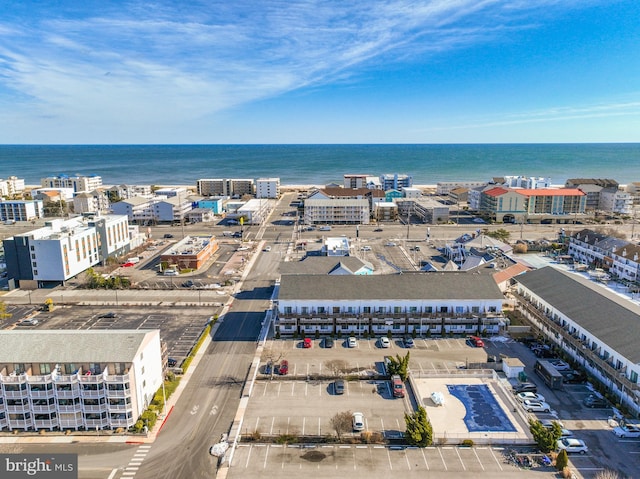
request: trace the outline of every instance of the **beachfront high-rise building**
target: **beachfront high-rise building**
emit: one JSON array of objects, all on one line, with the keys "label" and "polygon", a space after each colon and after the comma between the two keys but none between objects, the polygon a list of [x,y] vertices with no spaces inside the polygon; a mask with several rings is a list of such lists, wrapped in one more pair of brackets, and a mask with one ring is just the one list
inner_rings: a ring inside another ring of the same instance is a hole
[{"label": "beachfront high-rise building", "polygon": [[408,188],[413,186],[413,180],[411,176],[404,174],[397,174],[385,174],[380,177],[381,182],[383,190],[390,190],[392,189],[399,190],[403,188]]},{"label": "beachfront high-rise building", "polygon": [[366,188],[368,183],[368,179],[372,176],[367,174],[344,174],[344,188],[354,189],[357,188]]},{"label": "beachfront high-rise building", "polygon": [[200,179],[196,181],[197,190],[197,194],[203,196],[218,196],[241,197],[245,195],[254,195],[254,181],[251,179]]},{"label": "beachfront high-rise building", "polygon": [[102,186],[102,179],[99,175],[79,176],[69,176],[64,174],[58,175],[60,176],[41,178],[41,186],[51,188],[72,188],[74,192],[89,191],[94,190]]},{"label": "beachfront high-rise building", "polygon": [[37,218],[44,218],[44,212],[43,201],[39,200],[13,200],[1,201],[0,199],[0,221],[10,222],[19,221],[30,221]]},{"label": "beachfront high-rise building", "polygon": [[279,198],[280,194],[280,178],[260,178],[256,180],[256,198],[260,199],[264,198],[271,199],[275,199]]},{"label": "beachfront high-rise building", "polygon": [[23,192],[25,188],[25,183],[24,179],[20,179],[15,176],[10,176],[5,180],[0,178],[0,196],[8,196],[10,197],[14,195],[19,194]]}]

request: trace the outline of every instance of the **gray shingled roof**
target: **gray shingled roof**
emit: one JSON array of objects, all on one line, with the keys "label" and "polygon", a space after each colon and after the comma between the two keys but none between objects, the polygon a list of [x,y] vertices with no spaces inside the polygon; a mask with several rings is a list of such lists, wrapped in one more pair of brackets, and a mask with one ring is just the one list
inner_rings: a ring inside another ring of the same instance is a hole
[{"label": "gray shingled roof", "polygon": [[404,274],[394,275],[320,276],[316,275],[282,275],[279,293],[279,300],[320,300],[324,299],[339,300],[381,300],[456,299],[467,300],[474,299],[502,299],[504,296],[491,276],[471,273],[448,272]]},{"label": "gray shingled roof", "polygon": [[132,362],[146,335],[158,330],[99,330],[94,331],[86,330],[40,330],[26,331],[10,330],[0,332],[0,363],[27,363],[34,362],[45,363]]},{"label": "gray shingled roof", "polygon": [[356,271],[365,266],[373,268],[370,263],[365,262],[354,256],[341,257],[317,256],[309,256],[300,261],[283,262],[279,264],[279,270],[281,274],[301,274],[308,275],[315,274],[320,275],[329,274],[338,264],[343,263],[350,271]]},{"label": "gray shingled roof", "polygon": [[567,316],[600,340],[636,364],[640,362],[640,349],[638,345],[638,333],[640,329],[640,307],[608,290],[580,276],[563,272],[551,267],[547,267],[517,276],[516,281],[520,283]]}]

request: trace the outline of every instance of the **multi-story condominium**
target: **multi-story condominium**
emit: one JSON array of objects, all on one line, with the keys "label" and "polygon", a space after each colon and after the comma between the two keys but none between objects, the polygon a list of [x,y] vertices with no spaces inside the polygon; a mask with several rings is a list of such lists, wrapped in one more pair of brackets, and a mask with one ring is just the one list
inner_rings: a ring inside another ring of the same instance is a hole
[{"label": "multi-story condominium", "polygon": [[251,179],[201,179],[197,181],[197,194],[204,196],[218,196],[241,197],[245,195],[254,195],[254,181]]},{"label": "multi-story condominium", "polygon": [[136,222],[142,224],[148,224],[154,222],[155,220],[153,209],[153,204],[158,200],[154,198],[148,198],[140,196],[136,196],[111,204],[111,210],[114,214],[121,215],[126,215],[130,222]]},{"label": "multi-story condominium", "polygon": [[564,186],[567,188],[580,188],[584,185],[591,184],[599,186],[603,188],[613,188],[617,189],[619,187],[619,183],[615,180],[611,179],[585,178],[574,178],[570,179],[567,179]]},{"label": "multi-story condominium", "polygon": [[160,188],[154,191],[156,196],[163,196],[169,198],[176,197],[180,197],[184,198],[188,196],[188,192],[187,189],[180,187],[168,187],[166,188]]},{"label": "multi-story condominium", "polygon": [[133,426],[151,402],[163,382],[163,363],[159,330],[51,330],[23,331],[0,331],[0,404],[0,430],[88,430],[127,428]]},{"label": "multi-story condominium", "polygon": [[402,188],[407,188],[413,186],[413,180],[411,176],[404,174],[399,174],[387,174],[381,175],[380,180],[382,185],[382,189],[386,191],[392,189],[398,190]]},{"label": "multi-story condominium", "polygon": [[256,198],[260,199],[264,198],[269,199],[276,199],[280,197],[280,178],[260,178],[256,180]]},{"label": "multi-story condominium", "polygon": [[575,233],[569,238],[568,253],[575,262],[598,268],[611,269],[614,262],[613,258],[615,251],[623,249],[630,245],[628,241],[598,233],[589,229],[584,229]]},{"label": "multi-story condominium", "polygon": [[176,196],[162,200],[155,200],[152,206],[153,216],[153,220],[157,222],[181,222],[192,209],[192,204],[189,198]]},{"label": "multi-story condominium", "polygon": [[44,217],[44,210],[43,201],[39,200],[0,200],[0,220],[3,221],[32,221],[31,220]]},{"label": "multi-story condominium", "polygon": [[251,199],[236,210],[235,216],[244,218],[244,224],[249,224],[258,225],[263,223],[267,219],[272,208],[272,204],[267,199]]},{"label": "multi-story condominium", "polygon": [[612,292],[577,274],[565,273],[550,266],[515,277],[516,287],[513,293],[519,301],[518,309],[530,320],[536,330],[549,341],[556,344],[605,386],[619,401],[636,415],[640,413],[640,383],[640,348],[638,348],[636,331],[640,322],[640,307]]},{"label": "multi-story condominium", "polygon": [[24,191],[25,187],[25,183],[24,179],[20,179],[15,176],[11,176],[6,179],[0,179],[0,196],[4,196],[11,197],[14,195],[20,194]]},{"label": "multi-story condominium", "polygon": [[127,251],[129,243],[127,217],[111,215],[94,219],[90,218],[75,217],[67,220],[57,219],[47,222],[45,227],[40,228],[5,239],[3,242],[7,267],[8,277],[17,281],[21,287],[40,287],[61,284],[89,268],[105,260],[111,252]]},{"label": "multi-story condominium", "polygon": [[403,197],[406,198],[416,199],[422,197],[422,192],[419,188],[411,187],[407,187],[409,188],[404,188],[402,189]]},{"label": "multi-story condominium", "polygon": [[555,189],[550,188],[544,189],[515,189],[499,186],[481,191],[480,210],[493,216],[497,221],[510,222],[539,222],[544,221],[567,222],[575,221],[578,215],[584,215],[586,204],[586,195],[578,189],[561,188]]},{"label": "multi-story condominium", "polygon": [[487,186],[487,181],[453,181],[451,182],[441,182],[437,183],[436,188],[436,194],[443,196],[448,196],[453,189],[462,187],[471,189],[474,188],[479,188]]},{"label": "multi-story condominium", "polygon": [[369,224],[371,214],[369,200],[365,199],[337,199],[329,198],[327,199],[321,198],[309,198],[305,200],[304,217],[305,224]]},{"label": "multi-story condominium", "polygon": [[631,281],[636,283],[640,282],[640,246],[633,243],[628,243],[628,244],[615,250],[612,255],[612,260],[613,264],[609,271],[613,275],[622,280]]},{"label": "multi-story condominium", "polygon": [[446,223],[449,221],[449,206],[441,203],[430,197],[423,197],[419,198],[404,198],[396,199],[395,202],[398,206],[398,215],[403,218],[412,217],[416,217],[420,219],[425,223],[433,224]]},{"label": "multi-story condominium", "polygon": [[82,192],[76,193],[73,199],[73,210],[76,214],[108,212],[110,208],[110,205],[108,197],[105,191],[101,190],[95,190],[88,192]]},{"label": "multi-story condominium", "polygon": [[496,182],[501,185],[512,188],[518,188],[535,189],[548,188],[552,187],[550,178],[537,177],[515,176],[506,176]]},{"label": "multi-story condominium", "polygon": [[59,201],[62,200],[66,202],[73,202],[74,192],[71,188],[48,188],[42,187],[40,188],[35,188],[31,190],[31,195],[33,199],[37,199],[42,200],[45,204],[50,201],[49,198],[55,198],[55,201]]},{"label": "multi-story condominium", "polygon": [[310,335],[317,331],[322,335],[349,334],[363,335],[408,334],[432,335],[481,333],[496,334],[504,323],[502,316],[503,294],[490,274],[454,273],[413,273],[397,275],[282,275],[278,292],[276,328],[281,335],[303,334]]},{"label": "multi-story condominium", "polygon": [[373,176],[366,174],[346,174],[343,176],[344,180],[344,189],[364,188],[368,188],[369,179]]},{"label": "multi-story condominium", "polygon": [[599,208],[601,211],[625,215],[631,215],[633,212],[633,198],[631,194],[621,190],[605,188],[601,190],[599,197]]},{"label": "multi-story condominium", "polygon": [[149,198],[153,195],[151,185],[126,185],[115,185],[111,187],[107,190],[107,194],[111,200],[118,199],[127,199],[138,196]]},{"label": "multi-story condominium", "polygon": [[102,187],[102,178],[96,175],[86,176],[76,176],[61,175],[54,177],[41,178],[41,186],[52,188],[72,188],[74,192],[89,191]]}]

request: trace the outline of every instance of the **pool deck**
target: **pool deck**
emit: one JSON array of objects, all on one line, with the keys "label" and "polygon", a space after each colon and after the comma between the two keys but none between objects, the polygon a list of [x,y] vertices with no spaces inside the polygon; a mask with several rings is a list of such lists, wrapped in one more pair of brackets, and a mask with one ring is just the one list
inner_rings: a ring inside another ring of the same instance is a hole
[{"label": "pool deck", "polygon": [[[448,443],[457,444],[466,439],[471,439],[478,444],[494,444],[503,442],[511,444],[516,443],[530,443],[531,439],[525,417],[519,407],[515,413],[513,404],[509,403],[506,395],[508,394],[497,381],[491,378],[465,377],[439,377],[437,378],[414,378],[413,383],[417,389],[416,393],[419,397],[426,410],[434,431],[434,442],[442,444]],[[517,432],[470,432],[464,421],[466,409],[463,403],[448,391],[447,385],[458,385],[461,384],[467,385],[486,384],[492,392],[495,399],[515,428]],[[441,392],[444,398],[444,406],[436,406],[430,397],[432,392]]]}]

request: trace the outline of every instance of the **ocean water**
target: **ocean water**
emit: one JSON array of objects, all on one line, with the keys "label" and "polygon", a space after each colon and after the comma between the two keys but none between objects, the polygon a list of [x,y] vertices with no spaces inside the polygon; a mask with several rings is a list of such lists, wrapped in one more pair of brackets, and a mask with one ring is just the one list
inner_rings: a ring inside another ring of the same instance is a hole
[{"label": "ocean water", "polygon": [[368,174],[375,175],[399,173],[412,175],[415,185],[435,184],[440,181],[466,180],[485,181],[497,176],[516,175],[550,178],[553,184],[563,184],[567,178],[613,178],[623,185],[640,179],[640,143],[627,144],[501,144],[459,145],[67,145],[0,145],[0,178],[14,175],[25,179],[28,185],[40,184],[40,178],[63,174],[100,175],[104,184],[194,184],[198,178],[244,178],[279,177],[282,184],[323,184],[331,182],[342,182],[344,174]]}]

